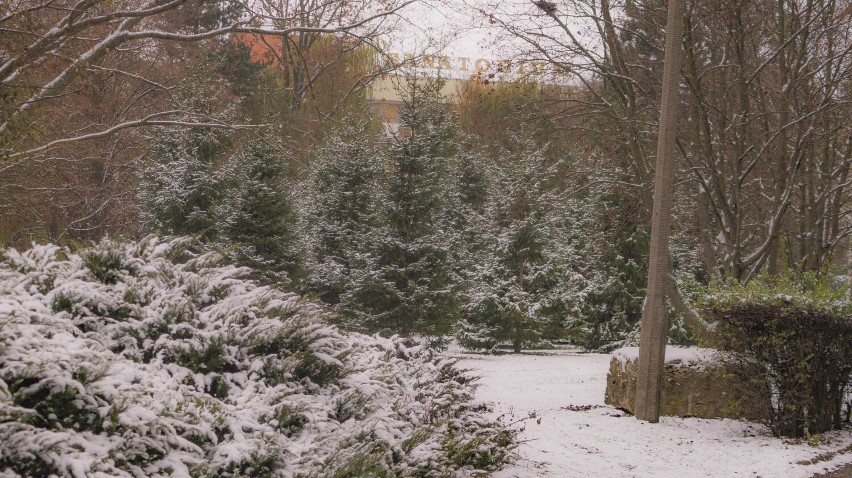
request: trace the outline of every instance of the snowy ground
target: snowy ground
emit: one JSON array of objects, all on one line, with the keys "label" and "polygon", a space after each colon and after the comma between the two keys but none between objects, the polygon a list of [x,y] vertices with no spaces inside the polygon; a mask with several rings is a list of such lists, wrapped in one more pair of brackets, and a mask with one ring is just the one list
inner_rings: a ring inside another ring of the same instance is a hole
[{"label": "snowy ground", "polygon": [[[577,477],[653,477],[657,478],[724,477],[768,477],[803,478],[852,462],[852,430],[833,433],[823,439],[828,442],[815,446],[772,437],[760,425],[737,421],[663,417],[658,425],[647,424],[603,404],[609,355],[556,351],[540,354],[486,356],[457,353],[463,367],[480,371],[482,377],[477,395],[480,399],[494,402],[498,413],[519,419],[535,412],[536,418],[525,421],[525,429],[520,435],[519,459],[514,465],[496,474],[494,478]],[[817,464],[802,464],[817,459]]]}]

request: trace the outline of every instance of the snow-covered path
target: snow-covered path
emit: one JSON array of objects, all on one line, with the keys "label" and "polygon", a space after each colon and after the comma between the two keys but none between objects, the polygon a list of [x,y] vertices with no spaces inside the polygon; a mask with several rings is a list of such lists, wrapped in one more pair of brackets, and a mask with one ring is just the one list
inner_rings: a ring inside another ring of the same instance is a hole
[{"label": "snow-covered path", "polygon": [[[479,399],[494,402],[496,411],[512,421],[534,413],[536,417],[525,421],[525,429],[519,436],[518,461],[512,466],[496,474],[495,478],[651,477],[660,478],[724,477],[805,478],[852,461],[852,429],[830,434],[819,447],[782,440],[769,436],[762,426],[738,421],[663,417],[658,425],[645,424],[603,403],[609,360],[609,355],[558,351],[540,354],[489,356],[458,354],[461,366],[479,371],[482,377],[477,395]],[[816,464],[800,464],[818,458],[823,458]],[[829,459],[830,453],[844,451]]]}]

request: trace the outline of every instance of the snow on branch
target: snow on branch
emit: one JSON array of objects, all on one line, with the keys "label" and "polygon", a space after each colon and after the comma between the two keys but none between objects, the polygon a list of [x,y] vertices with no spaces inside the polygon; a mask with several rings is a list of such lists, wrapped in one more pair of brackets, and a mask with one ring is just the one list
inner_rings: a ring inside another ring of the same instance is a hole
[{"label": "snow on branch", "polygon": [[[416,0],[395,0],[376,4],[365,0],[360,8],[352,4],[347,9],[329,8],[323,3],[300,3],[302,16],[288,10],[281,12],[266,12],[255,2],[238,2],[235,18],[217,26],[207,27],[200,24],[191,28],[173,17],[191,6],[189,0],[156,0],[139,3],[120,1],[107,7],[99,2],[88,0],[70,3],[58,0],[35,5],[25,1],[11,8],[11,12],[0,20],[6,45],[0,48],[0,83],[10,91],[8,104],[0,113],[0,156],[9,159],[34,155],[61,144],[106,136],[124,129],[150,125],[161,113],[156,111],[141,119],[120,122],[97,133],[58,139],[21,133],[32,120],[35,110],[44,111],[59,97],[94,71],[114,71],[131,79],[152,85],[161,90],[167,90],[166,86],[142,73],[113,68],[109,61],[125,44],[138,45],[144,50],[152,47],[151,42],[195,42],[242,33],[285,37],[304,34],[352,35],[358,38],[377,35],[380,31],[374,26],[411,4]],[[24,144],[28,139],[41,144]],[[170,124],[159,120],[160,125]]]}]

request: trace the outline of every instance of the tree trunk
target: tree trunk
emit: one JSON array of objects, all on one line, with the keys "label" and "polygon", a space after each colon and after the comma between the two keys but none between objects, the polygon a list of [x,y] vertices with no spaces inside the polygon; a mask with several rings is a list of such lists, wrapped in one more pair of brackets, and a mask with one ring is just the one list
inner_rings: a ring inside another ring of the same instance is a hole
[{"label": "tree trunk", "polygon": [[648,286],[641,325],[640,339],[639,369],[637,379],[636,418],[654,423],[659,421],[660,399],[668,325],[665,300],[667,279],[670,264],[668,243],[671,225],[672,192],[679,99],[679,86],[684,16],[684,0],[669,0],[668,11],[662,93],[657,151],[651,233]]}]

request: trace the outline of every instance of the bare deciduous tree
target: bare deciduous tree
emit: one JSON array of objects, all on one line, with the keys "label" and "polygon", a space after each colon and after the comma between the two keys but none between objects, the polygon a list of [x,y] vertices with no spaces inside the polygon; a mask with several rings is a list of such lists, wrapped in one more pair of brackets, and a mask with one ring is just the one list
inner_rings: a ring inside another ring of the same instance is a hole
[{"label": "bare deciduous tree", "polygon": [[849,142],[852,111],[848,87],[852,81],[852,2],[831,0],[798,1],[786,0],[753,2],[726,2],[715,6],[694,1],[687,16],[686,60],[684,74],[691,95],[687,123],[692,126],[682,134],[679,145],[688,169],[689,180],[697,184],[701,196],[699,216],[704,225],[700,238],[711,273],[747,280],[765,268],[773,271],[783,268],[821,270],[850,231],[850,195],[849,170],[852,163],[852,149]]},{"label": "bare deciduous tree", "polygon": [[[273,11],[259,3],[239,0],[120,0],[116,2],[60,0],[23,0],[0,4],[0,192],[0,243],[23,245],[32,239],[96,238],[106,233],[133,234],[136,221],[134,187],[139,161],[145,154],[145,136],[139,130],[157,126],[240,129],[257,127],[258,117],[248,119],[238,91],[224,83],[244,81],[244,71],[220,71],[230,48],[238,43],[237,35],[274,38],[283,43],[303,37],[343,46],[324,56],[305,51],[282,66],[306,64],[311,77],[303,84],[312,85],[323,72],[346,69],[336,63],[361,45],[375,46],[376,37],[391,27],[394,14],[415,0],[325,0],[289,2],[294,7]],[[356,88],[363,88],[370,78],[358,78]],[[296,122],[290,121],[290,130],[300,129]],[[309,88],[304,87],[298,95],[304,97]]]},{"label": "bare deciduous tree", "polygon": [[[311,34],[342,34],[360,36],[376,34],[376,24],[415,0],[395,0],[383,2],[327,0],[311,2],[296,10],[271,11],[257,8],[255,2],[231,0],[222,4],[200,0],[125,0],[114,2],[94,0],[24,0],[6,5],[0,12],[0,81],[3,101],[0,107],[0,154],[7,159],[25,158],[44,153],[59,145],[105,137],[127,128],[158,125],[200,125],[225,126],[221,121],[191,112],[172,109],[164,102],[149,99],[170,89],[151,68],[168,69],[170,63],[180,62],[180,55],[162,56],[164,50],[172,44],[198,42],[238,32],[310,38]],[[88,82],[93,80],[92,72],[99,72],[145,87],[129,98],[124,113],[106,123],[75,124],[66,129],[61,121],[44,122]],[[136,60],[131,68],[125,69],[109,64],[113,57],[131,55]],[[221,14],[226,6],[228,14]]]},{"label": "bare deciduous tree", "polygon": [[[708,274],[747,280],[763,270],[775,271],[785,268],[822,270],[850,235],[852,190],[849,171],[852,160],[850,134],[852,67],[852,3],[848,0],[762,0],[721,2],[686,2],[682,105],[686,120],[679,123],[677,146],[681,156],[677,172],[678,197],[693,201],[693,214],[681,219],[691,221]],[[662,70],[662,35],[665,18],[664,2],[652,0],[560,0],[542,8],[532,1],[494,2],[479,8],[512,37],[523,42],[522,58],[543,60],[572,77],[586,95],[585,103],[572,98],[563,115],[588,118],[581,127],[596,129],[603,144],[598,146],[623,173],[619,180],[637,185],[635,200],[650,206],[650,187],[653,168],[653,142]],[[683,302],[674,283],[668,285],[675,304]]]}]

